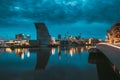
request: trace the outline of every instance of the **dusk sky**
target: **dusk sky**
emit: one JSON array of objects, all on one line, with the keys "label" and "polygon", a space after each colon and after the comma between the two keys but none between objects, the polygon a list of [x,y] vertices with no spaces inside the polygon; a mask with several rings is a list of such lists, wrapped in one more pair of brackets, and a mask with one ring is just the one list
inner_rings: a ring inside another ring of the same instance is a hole
[{"label": "dusk sky", "polygon": [[61,33],[63,38],[65,36],[63,35],[67,32],[72,35],[78,35],[81,33],[82,33],[82,37],[91,38],[89,37],[96,38],[100,38],[105,39],[106,30],[107,30],[115,23],[120,21],[120,0],[0,0],[0,36],[8,39],[16,37],[14,35],[18,33],[30,34],[33,40],[34,39],[36,38],[36,34],[34,24],[36,22],[44,22],[48,28],[49,31],[52,36],[56,36]]}]

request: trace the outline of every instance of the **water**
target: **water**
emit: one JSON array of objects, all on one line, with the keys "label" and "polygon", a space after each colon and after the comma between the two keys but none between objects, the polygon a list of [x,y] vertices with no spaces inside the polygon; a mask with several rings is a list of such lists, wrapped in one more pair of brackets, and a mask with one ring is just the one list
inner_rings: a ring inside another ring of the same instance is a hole
[{"label": "water", "polygon": [[89,53],[88,52],[89,47],[73,47],[75,48],[69,47],[61,47],[63,48],[57,47],[59,48],[44,48],[28,49],[18,48],[11,50],[13,49],[7,48],[6,49],[2,48],[0,50],[0,80],[119,80],[118,76],[115,72],[113,68],[110,66],[113,66],[105,57],[103,54],[96,55]]}]

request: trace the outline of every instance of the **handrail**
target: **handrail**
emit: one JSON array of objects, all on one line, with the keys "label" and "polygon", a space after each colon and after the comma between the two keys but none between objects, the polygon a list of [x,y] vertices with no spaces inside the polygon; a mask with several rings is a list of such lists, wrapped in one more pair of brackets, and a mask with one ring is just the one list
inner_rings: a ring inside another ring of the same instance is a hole
[{"label": "handrail", "polygon": [[[114,44],[106,43],[100,43],[96,45],[98,45],[103,44],[114,47],[120,49],[120,47]],[[120,44],[119,43],[119,45],[120,45]]]}]

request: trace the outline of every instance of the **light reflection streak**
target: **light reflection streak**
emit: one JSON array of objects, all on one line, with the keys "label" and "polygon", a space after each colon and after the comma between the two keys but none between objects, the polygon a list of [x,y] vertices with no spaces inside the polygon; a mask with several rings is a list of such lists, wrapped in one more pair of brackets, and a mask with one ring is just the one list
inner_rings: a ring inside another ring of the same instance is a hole
[{"label": "light reflection streak", "polygon": [[6,52],[12,53],[12,49],[10,48],[6,48]]},{"label": "light reflection streak", "polygon": [[[59,45],[58,50],[58,58],[61,59],[61,55],[60,57],[62,51],[65,55],[66,54],[68,53],[70,57],[71,55],[71,57],[75,55],[73,54],[80,54],[80,53],[85,51],[90,47],[60,47]],[[53,52],[53,51],[54,50],[50,51]],[[52,52],[52,54],[53,54],[53,53]]]},{"label": "light reflection streak", "polygon": [[53,48],[52,49],[51,53],[52,51],[52,55],[54,55],[56,50],[57,49]]},{"label": "light reflection streak", "polygon": [[24,53],[21,54],[21,59],[24,60]]},{"label": "light reflection streak", "polygon": [[6,48],[6,52],[11,53],[15,52],[16,54],[16,55],[20,56],[22,60],[25,58],[25,54],[29,59],[30,55],[30,52],[28,48],[16,48],[12,50],[11,48]]},{"label": "light reflection streak", "polygon": [[30,52],[27,52],[27,56],[29,59],[30,55]]},{"label": "light reflection streak", "polygon": [[[80,54],[80,53],[85,51],[88,50],[86,49],[90,47],[63,47],[58,46],[58,48],[53,48],[51,50],[52,55],[55,55],[56,51],[56,49],[59,49],[57,50],[58,52],[58,57],[60,61],[61,57],[61,52],[65,54],[65,55],[68,54],[69,54],[69,56],[73,57],[75,53],[76,54]],[[6,52],[12,53],[15,52],[16,54],[17,55],[21,57],[21,59],[24,59],[26,55],[27,58],[31,57],[30,56],[30,52],[28,48],[17,48],[13,49],[9,48],[6,48]]]}]

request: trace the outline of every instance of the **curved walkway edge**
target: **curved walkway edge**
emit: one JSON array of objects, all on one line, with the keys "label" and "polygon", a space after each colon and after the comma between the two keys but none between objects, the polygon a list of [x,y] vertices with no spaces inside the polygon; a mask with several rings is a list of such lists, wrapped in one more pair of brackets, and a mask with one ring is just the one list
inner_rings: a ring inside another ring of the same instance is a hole
[{"label": "curved walkway edge", "polygon": [[99,49],[103,54],[104,52],[104,56],[105,54],[107,58],[116,66],[119,71],[120,71],[120,47],[110,44],[106,43],[101,43],[97,45],[96,48]]}]

